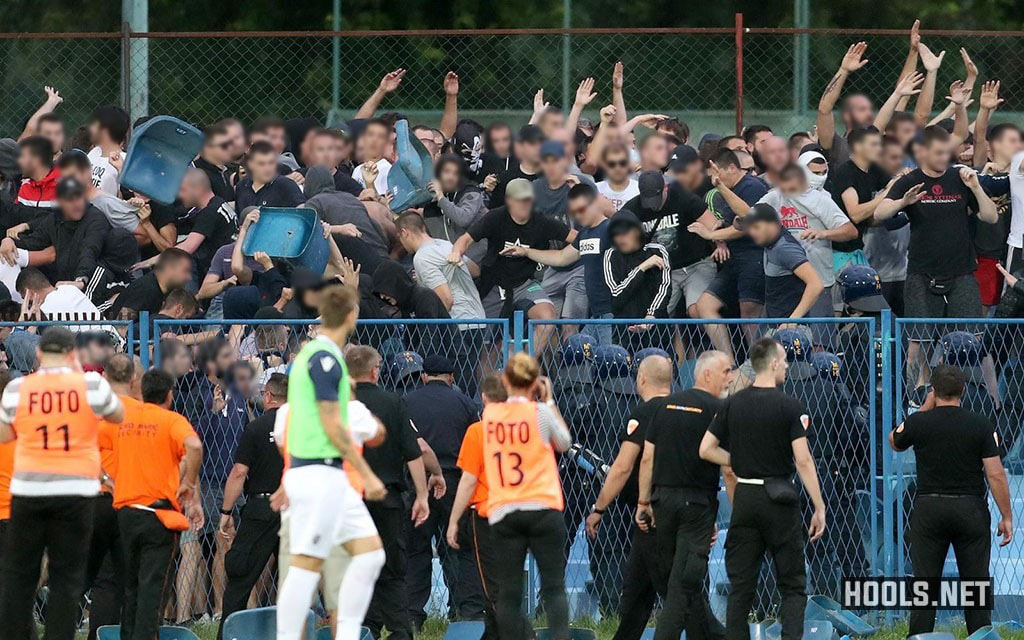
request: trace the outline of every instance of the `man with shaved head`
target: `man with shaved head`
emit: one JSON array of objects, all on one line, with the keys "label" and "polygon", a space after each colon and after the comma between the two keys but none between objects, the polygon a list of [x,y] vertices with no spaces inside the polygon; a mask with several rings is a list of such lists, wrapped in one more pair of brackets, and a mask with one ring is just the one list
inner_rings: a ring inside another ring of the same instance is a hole
[{"label": "man with shaved head", "polygon": [[709,555],[715,533],[720,477],[720,466],[700,459],[700,444],[734,376],[731,356],[719,351],[706,351],[697,359],[694,374],[695,382],[692,388],[666,396],[654,412],[646,432],[644,450],[640,468],[637,522],[642,529],[655,528],[659,567],[668,574],[664,606],[655,631],[655,640],[676,640],[685,629],[688,639],[705,639],[713,636],[707,611],[709,606],[704,590]]},{"label": "man with shaved head", "polygon": [[760,177],[771,186],[777,186],[781,180],[781,173],[789,161],[789,151],[786,139],[774,135],[764,140],[756,154],[756,159],[762,170]]},{"label": "man with shaved head", "polygon": [[[195,267],[193,271],[194,288],[185,287],[195,293],[210,267],[213,255],[222,246],[234,242],[238,234],[238,222],[233,204],[214,194],[208,174],[201,169],[193,167],[188,169],[179,189],[179,198],[188,212],[185,218],[178,221],[178,235],[186,237],[176,246],[193,256]],[[142,265],[147,267],[156,262],[157,256]]]}]

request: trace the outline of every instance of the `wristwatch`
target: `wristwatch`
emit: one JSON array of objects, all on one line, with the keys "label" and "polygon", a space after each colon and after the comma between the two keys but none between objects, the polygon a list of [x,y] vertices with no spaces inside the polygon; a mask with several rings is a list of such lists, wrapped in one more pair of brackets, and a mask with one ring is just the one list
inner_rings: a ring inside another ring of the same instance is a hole
[{"label": "wristwatch", "polygon": [[605,511],[605,509],[601,509],[597,507],[596,502],[592,507],[592,513],[595,513],[599,515],[604,515]]},{"label": "wristwatch", "polygon": [[233,512],[232,509],[226,509],[222,507],[220,510],[220,514],[227,516],[231,516]]}]

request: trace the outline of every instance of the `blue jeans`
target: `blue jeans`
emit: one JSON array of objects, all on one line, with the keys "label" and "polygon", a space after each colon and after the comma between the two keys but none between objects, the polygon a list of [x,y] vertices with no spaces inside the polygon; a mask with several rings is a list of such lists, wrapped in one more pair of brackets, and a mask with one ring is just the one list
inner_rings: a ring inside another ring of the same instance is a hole
[{"label": "blue jeans", "polygon": [[[599,346],[613,345],[612,334],[612,329],[613,325],[609,323],[592,323],[585,325],[582,332],[592,336],[597,340]],[[609,320],[614,318],[613,313],[606,313],[594,317],[594,319],[605,320]]]}]

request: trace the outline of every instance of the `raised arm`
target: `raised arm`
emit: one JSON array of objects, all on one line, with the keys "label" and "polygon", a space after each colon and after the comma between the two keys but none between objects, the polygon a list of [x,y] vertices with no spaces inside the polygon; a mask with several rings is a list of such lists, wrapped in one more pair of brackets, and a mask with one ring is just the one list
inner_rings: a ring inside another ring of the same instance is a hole
[{"label": "raised arm", "polygon": [[954,108],[954,125],[952,136],[954,139],[954,146],[958,146],[969,136],[969,120],[967,112],[967,103],[970,93],[966,88],[965,83],[958,80],[950,84],[949,94],[946,98]]},{"label": "raised arm", "polygon": [[913,95],[920,93],[919,87],[924,80],[924,75],[912,70],[911,74],[901,77],[893,92],[880,109],[874,121],[874,126],[880,131],[884,131],[893,115],[899,108],[899,104]]},{"label": "raised arm", "polygon": [[454,136],[458,121],[458,116],[457,99],[459,91],[459,77],[454,71],[448,71],[444,79],[443,84],[445,95],[445,104],[443,113],[440,124],[440,130],[444,135],[446,140],[450,139]]},{"label": "raised arm", "polygon": [[841,62],[840,68],[828,83],[818,104],[817,128],[819,143],[824,150],[830,150],[835,132],[834,109],[846,80],[850,74],[866,65],[868,60],[862,58],[867,46],[866,42],[858,42],[849,47]]},{"label": "raised arm", "polygon": [[379,106],[385,97],[394,91],[399,87],[406,72],[406,69],[398,68],[384,76],[381,80],[378,87],[367,99],[355,114],[353,119],[362,119],[373,118]]},{"label": "raised arm", "polygon": [[612,77],[612,104],[616,110],[614,122],[618,125],[623,125],[627,120],[627,116],[623,93],[624,77],[623,65],[621,61],[617,61],[614,66]]},{"label": "raised arm", "polygon": [[[43,104],[30,116],[22,132],[18,137],[18,141],[36,134],[38,126],[39,120],[43,115],[53,112],[64,101],[57,90],[49,86],[44,86],[44,91],[47,97]],[[57,149],[53,151],[61,151]]]},{"label": "raised arm", "polygon": [[965,167],[960,168],[960,177],[964,184],[971,190],[977,201],[978,205],[977,217],[984,222],[991,224],[998,222],[998,212],[995,204],[981,186],[976,170]]},{"label": "raised arm", "polygon": [[548,107],[550,103],[544,100],[544,89],[540,87],[534,95],[533,104],[533,109],[529,124],[534,125],[539,121],[541,116]]},{"label": "raised arm", "polygon": [[580,168],[585,172],[593,175],[599,167],[600,159],[607,142],[610,128],[616,121],[617,108],[613,105],[608,105],[600,110],[600,125],[597,130],[593,139],[587,149],[586,157]]},{"label": "raised arm", "polygon": [[252,280],[252,271],[246,266],[242,248],[246,236],[249,228],[253,224],[258,221],[260,216],[258,211],[252,211],[245,218],[239,229],[237,238],[232,248],[231,263],[232,274],[237,278],[238,285],[248,285]]},{"label": "raised arm", "polygon": [[882,199],[876,208],[873,215],[874,219],[878,221],[882,221],[890,218],[900,211],[920,201],[924,195],[924,186],[922,182],[909,188],[903,196],[896,199],[889,198],[887,194]]},{"label": "raised arm", "polygon": [[983,84],[981,90],[979,98],[979,109],[974,128],[974,146],[973,165],[977,167],[983,166],[988,160],[988,148],[987,133],[991,114],[1004,102],[999,96],[1000,81],[990,81]]},{"label": "raised arm", "polygon": [[573,106],[566,121],[565,127],[570,135],[575,135],[579,119],[584,108],[588,105],[597,97],[593,90],[595,82],[592,76],[581,81],[577,89]]},{"label": "raised arm", "polygon": [[919,126],[925,126],[930,119],[934,101],[937,73],[945,54],[944,50],[937,56],[922,42],[919,46],[920,58],[926,72],[926,78],[915,108],[915,119]]}]

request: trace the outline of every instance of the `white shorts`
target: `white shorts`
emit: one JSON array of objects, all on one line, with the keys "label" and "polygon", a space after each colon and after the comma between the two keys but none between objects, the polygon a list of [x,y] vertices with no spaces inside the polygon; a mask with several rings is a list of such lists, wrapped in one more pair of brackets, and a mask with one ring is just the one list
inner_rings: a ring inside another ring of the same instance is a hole
[{"label": "white shorts", "polygon": [[286,470],[283,480],[283,485],[289,501],[290,547],[291,554],[326,559],[332,548],[353,540],[376,536],[377,530],[361,498],[351,486],[343,470],[325,465],[309,465]]},{"label": "white shorts", "polygon": [[[321,571],[320,588],[326,609],[330,611],[336,611],[338,607],[338,600],[341,583],[351,558],[341,545],[330,548],[330,554],[324,561]],[[278,559],[278,590],[283,584],[290,566],[291,557],[290,550],[290,524],[289,511],[285,510],[281,515],[280,541]]]}]

